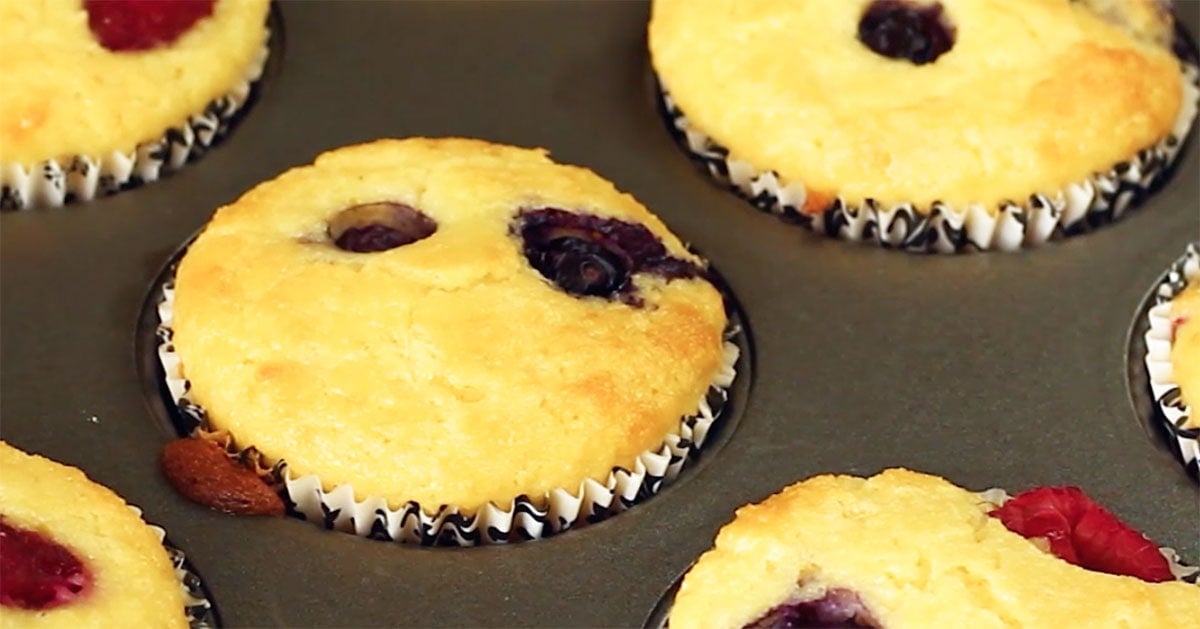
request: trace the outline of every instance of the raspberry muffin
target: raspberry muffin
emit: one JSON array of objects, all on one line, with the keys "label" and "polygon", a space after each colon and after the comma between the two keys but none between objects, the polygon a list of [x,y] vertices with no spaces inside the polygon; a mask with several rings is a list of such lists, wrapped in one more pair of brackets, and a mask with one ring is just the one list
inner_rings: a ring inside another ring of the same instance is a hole
[{"label": "raspberry muffin", "polygon": [[200,153],[220,136],[247,99],[251,83],[259,77],[266,54],[266,19],[270,0],[3,0],[0,4],[0,54],[6,70],[0,74],[0,209],[15,209],[59,205],[72,200],[82,200],[155,179]]},{"label": "raspberry muffin", "polygon": [[210,430],[227,432],[239,448],[253,446],[268,464],[282,464],[289,498],[308,519],[371,536],[423,543],[469,544],[536,537],[620,510],[656,490],[702,441],[714,414],[707,396],[730,382],[736,349],[723,338],[728,323],[722,296],[707,278],[707,267],[638,202],[588,170],[553,163],[545,153],[472,140],[412,138],[341,148],[261,185],[218,212],[182,258],[163,313],[170,340],[164,365],[189,383],[183,406]]},{"label": "raspberry muffin", "polygon": [[1184,256],[1173,265],[1153,296],[1154,304],[1148,310],[1148,328],[1144,338],[1147,352],[1145,359],[1151,387],[1159,413],[1176,455],[1193,474],[1197,474],[1200,455],[1200,420],[1195,411],[1200,400],[1200,244],[1191,244]]},{"label": "raspberry muffin", "polygon": [[672,128],[713,175],[727,181],[759,207],[829,235],[919,251],[955,252],[970,249],[1015,249],[1116,219],[1158,183],[1175,158],[1196,113],[1196,70],[1172,53],[1173,18],[1153,0],[811,0],[654,0],[648,43]]},{"label": "raspberry muffin", "polygon": [[68,627],[98,626],[187,627],[197,608],[207,609],[207,602],[194,600],[184,587],[168,550],[162,544],[162,530],[148,526],[133,509],[112,491],[89,480],[81,471],[20,450],[0,441],[0,616],[5,626]]},{"label": "raspberry muffin", "polygon": [[1180,627],[1192,624],[1200,607],[1200,587],[1175,580],[1172,563],[1153,544],[1074,488],[1040,488],[995,505],[1001,498],[970,492],[934,476],[894,468],[870,478],[825,475],[794,484],[759,504],[739,508],[735,519],[720,530],[714,548],[704,554],[685,576],[669,618],[670,627],[781,627],[804,626],[917,627],[1054,627],[1079,626]]}]

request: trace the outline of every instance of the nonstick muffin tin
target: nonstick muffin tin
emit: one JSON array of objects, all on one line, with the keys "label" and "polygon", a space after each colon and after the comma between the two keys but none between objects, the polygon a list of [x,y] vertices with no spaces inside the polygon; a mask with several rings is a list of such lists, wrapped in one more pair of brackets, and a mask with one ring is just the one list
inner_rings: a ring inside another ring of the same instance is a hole
[{"label": "nonstick muffin tin", "polygon": [[[78,467],[137,505],[188,554],[225,626],[639,626],[739,505],[758,500],[797,480],[823,472],[869,474],[893,465],[934,473],[970,488],[1076,484],[1151,538],[1177,549],[1188,563],[1200,563],[1200,492],[1150,421],[1150,398],[1129,347],[1144,301],[1157,279],[1197,236],[1200,156],[1192,140],[1172,180],[1141,209],[1098,231],[1016,254],[919,256],[822,238],[763,214],[712,182],[676,146],[658,113],[644,38],[649,4],[629,2],[305,2],[281,1],[274,50],[256,102],[231,137],[204,158],[162,181],[84,205],[0,215],[0,436],[17,446]],[[608,521],[538,542],[470,549],[428,549],[384,543],[320,529],[297,519],[236,518],[213,513],[179,498],[158,473],[157,452],[174,435],[154,373],[149,294],[165,265],[214,210],[256,184],[331,148],[381,137],[458,135],[550,149],[556,161],[587,166],[637,197],[707,257],[729,283],[743,312],[750,350],[724,428],[694,466],[658,496]],[[1188,31],[1200,32],[1200,3],[1184,2],[1177,9]]]}]

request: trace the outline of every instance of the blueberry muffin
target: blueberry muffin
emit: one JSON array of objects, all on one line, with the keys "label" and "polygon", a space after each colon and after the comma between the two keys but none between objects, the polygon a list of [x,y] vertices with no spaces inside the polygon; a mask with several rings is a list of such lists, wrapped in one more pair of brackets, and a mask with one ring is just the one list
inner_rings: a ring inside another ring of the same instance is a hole
[{"label": "blueberry muffin", "polygon": [[[594,514],[579,497],[612,480],[613,470],[635,471],[644,452],[661,451],[665,439],[679,437],[682,419],[709,412],[704,399],[712,384],[728,380],[733,358],[723,336],[727,321],[722,296],[707,279],[706,266],[635,199],[585,169],[552,163],[545,153],[465,139],[412,139],[374,142],[324,153],[310,166],[293,169],[218,211],[178,264],[169,319],[172,349],[190,386],[187,403],[203,407],[208,430],[228,432],[239,447],[253,446],[269,463],[285,462],[292,502],[305,503],[295,479],[314,478],[322,500],[336,488],[365,509],[353,525],[362,533],[404,538],[400,513],[372,529],[376,511],[416,504],[432,519],[449,505],[462,518],[512,509],[515,500],[542,510],[552,529]],[[548,505],[562,491],[573,494],[578,515],[565,515]],[[335,510],[326,502],[311,506],[318,520]]]},{"label": "blueberry muffin", "polygon": [[1148,0],[811,0],[655,0],[649,30],[650,52],[673,126],[711,173],[730,182],[758,206],[831,235],[921,251],[1018,248],[1116,218],[1159,182],[1176,155],[1196,112],[1195,71],[1171,52],[1172,15]]},{"label": "blueberry muffin", "polygon": [[0,619],[5,627],[83,627],[88,626],[187,627],[190,621],[185,609],[184,590],[159,533],[148,526],[121,498],[108,489],[89,480],[81,471],[18,450],[0,441]]},{"label": "blueberry muffin", "polygon": [[1040,488],[1015,497],[998,507],[989,496],[966,491],[934,476],[896,469],[868,478],[825,475],[800,482],[758,504],[743,507],[684,578],[669,619],[672,628],[842,626],[881,627],[1041,627],[1092,626],[1166,627],[1191,625],[1200,606],[1200,587],[1174,580],[1171,563],[1152,544],[1074,488]]},{"label": "blueberry muffin", "polygon": [[0,5],[0,53],[5,69],[0,75],[0,209],[58,205],[74,199],[84,200],[127,186],[156,179],[162,171],[176,168],[211,144],[247,100],[250,83],[259,76],[265,56],[267,0],[1,0]]}]

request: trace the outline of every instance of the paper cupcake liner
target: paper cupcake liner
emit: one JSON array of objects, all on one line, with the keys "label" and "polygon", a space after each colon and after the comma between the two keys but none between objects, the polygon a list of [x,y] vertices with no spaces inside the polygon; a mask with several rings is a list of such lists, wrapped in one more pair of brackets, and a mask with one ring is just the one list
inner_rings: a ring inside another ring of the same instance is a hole
[{"label": "paper cupcake liner", "polygon": [[261,76],[269,51],[269,30],[265,30],[262,47],[231,90],[210,102],[201,112],[193,114],[169,129],[160,138],[139,144],[131,151],[112,151],[103,155],[76,155],[61,159],[50,159],[31,165],[15,163],[0,163],[0,211],[24,210],[39,207],[55,207],[78,201],[86,201],[151,182],[179,169],[188,161],[198,158],[227,134],[232,123],[249,99],[253,85]]},{"label": "paper cupcake liner", "polygon": [[661,445],[638,456],[632,468],[614,467],[605,479],[586,479],[577,487],[557,488],[541,496],[520,496],[504,507],[488,503],[472,514],[454,505],[441,505],[431,509],[411,500],[394,510],[383,497],[372,497],[359,501],[351,484],[342,484],[327,492],[317,475],[293,477],[284,460],[270,461],[247,444],[237,444],[227,432],[212,432],[205,410],[189,398],[190,383],[182,377],[181,362],[171,343],[174,293],[173,279],[167,279],[162,288],[162,299],[159,303],[158,354],[169,395],[187,425],[181,428],[218,440],[232,454],[252,463],[268,480],[282,485],[282,494],[291,514],[320,526],[374,539],[427,546],[470,546],[534,540],[600,521],[627,509],[659,492],[699,453],[712,426],[725,410],[740,350],[733,340],[741,331],[734,323],[726,330],[722,365],[699,404],[696,414],[682,417],[676,432],[665,436]]},{"label": "paper cupcake liner", "polygon": [[1172,265],[1152,295],[1153,304],[1147,312],[1148,328],[1144,336],[1146,348],[1145,362],[1150,386],[1161,423],[1170,437],[1173,452],[1192,473],[1200,475],[1200,422],[1195,421],[1192,409],[1185,405],[1181,397],[1179,384],[1174,381],[1171,357],[1173,330],[1170,314],[1172,301],[1191,282],[1200,280],[1200,242],[1189,244],[1184,255]]},{"label": "paper cupcake liner", "polygon": [[[209,629],[218,626],[215,611],[207,597],[200,578],[188,565],[184,553],[167,541],[165,529],[153,524],[146,524],[153,531],[163,545],[172,563],[175,575],[179,581],[184,601],[184,609],[190,629]],[[128,507],[142,518],[144,513],[137,507],[131,505]]]},{"label": "paper cupcake liner", "polygon": [[729,150],[695,127],[672,99],[666,85],[659,80],[659,101],[671,133],[707,173],[749,201],[755,207],[822,234],[851,241],[871,241],[883,247],[918,252],[955,253],[988,250],[1014,251],[1053,239],[1085,232],[1117,219],[1141,202],[1165,177],[1183,145],[1200,103],[1200,70],[1192,64],[1182,64],[1181,80],[1184,92],[1180,111],[1170,133],[1161,141],[1140,151],[1127,161],[1049,194],[1032,194],[1026,202],[1006,201],[990,209],[979,203],[958,207],[935,200],[928,209],[918,209],[911,203],[882,204],[870,198],[858,205],[839,197],[817,214],[802,211],[808,195],[803,181],[786,181],[775,171],[759,171],[750,164],[731,156]]}]

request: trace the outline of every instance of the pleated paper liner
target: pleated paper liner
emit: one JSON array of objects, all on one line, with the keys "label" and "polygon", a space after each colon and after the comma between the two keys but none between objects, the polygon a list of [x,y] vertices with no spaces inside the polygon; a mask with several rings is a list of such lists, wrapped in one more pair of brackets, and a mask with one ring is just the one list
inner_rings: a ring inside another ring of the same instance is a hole
[{"label": "pleated paper liner", "polygon": [[[644,624],[645,629],[664,629],[669,627],[669,619],[675,597],[687,572],[692,568],[690,564],[664,594],[649,615]],[[1200,578],[1200,568],[1191,566],[1182,562],[1180,557],[1174,549],[1167,547],[1159,547],[1159,551],[1167,560],[1171,571],[1177,580],[1190,583],[1197,583]],[[999,507],[1012,497],[1006,490],[998,488],[992,488],[976,494],[984,501]]]},{"label": "pleated paper liner", "polygon": [[87,201],[154,181],[181,168],[188,162],[199,158],[228,133],[233,122],[249,101],[254,84],[259,80],[269,54],[270,29],[264,29],[263,44],[260,51],[244,70],[236,85],[228,92],[212,101],[201,111],[188,116],[156,139],[139,144],[131,151],[113,151],[103,155],[76,155],[66,158],[46,160],[36,164],[0,163],[0,211],[25,210],[42,207],[58,207],[69,203]]},{"label": "pleated paper liner", "polygon": [[1171,132],[1162,140],[1105,172],[1097,173],[1054,192],[1033,194],[1026,201],[1012,200],[991,209],[977,203],[958,208],[938,201],[927,208],[918,208],[910,203],[883,204],[870,199],[856,205],[839,197],[818,214],[802,212],[808,191],[802,181],[786,181],[773,171],[759,171],[750,164],[730,156],[729,150],[695,127],[670,97],[669,87],[658,80],[659,105],[671,133],[706,172],[759,209],[827,236],[853,241],[871,241],[881,246],[916,252],[955,253],[990,250],[1014,251],[1055,239],[1082,233],[1120,218],[1163,183],[1183,145],[1200,104],[1200,70],[1192,63],[1183,63],[1181,75],[1184,98]]},{"label": "pleated paper liner", "polygon": [[611,517],[660,492],[699,453],[713,427],[728,407],[728,397],[739,355],[740,322],[734,311],[725,334],[723,363],[694,414],[681,418],[676,432],[665,436],[659,448],[641,453],[631,469],[616,467],[603,479],[585,479],[576,487],[557,488],[542,496],[520,496],[507,505],[487,504],[472,514],[452,505],[422,505],[412,501],[392,509],[385,498],[373,497],[358,501],[351,485],[341,484],[326,492],[323,481],[314,475],[294,477],[284,461],[270,461],[249,444],[242,444],[226,432],[214,432],[203,409],[188,398],[189,384],[182,376],[180,360],[171,343],[173,312],[173,278],[163,283],[159,306],[158,355],[171,400],[192,432],[217,441],[232,455],[254,464],[266,481],[279,487],[291,514],[323,527],[374,539],[427,546],[469,546],[517,542],[547,537]]},{"label": "pleated paper liner", "polygon": [[1158,284],[1152,296],[1152,304],[1147,313],[1148,328],[1144,336],[1146,348],[1145,362],[1151,391],[1155,402],[1156,415],[1168,435],[1172,451],[1194,477],[1200,476],[1200,421],[1196,420],[1193,409],[1183,403],[1178,383],[1174,381],[1171,357],[1173,327],[1170,315],[1172,300],[1192,282],[1200,280],[1200,242],[1189,244],[1184,255],[1173,264]]},{"label": "pleated paper liner", "polygon": [[[185,615],[191,629],[208,629],[220,626],[219,619],[205,591],[200,577],[191,569],[183,552],[171,544],[166,538],[166,531],[161,527],[148,523],[146,524],[159,538],[171,561],[183,594]],[[144,515],[137,507],[129,506],[140,518]]]}]

